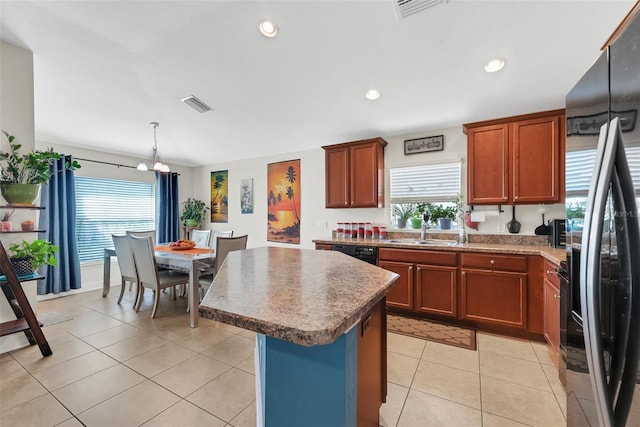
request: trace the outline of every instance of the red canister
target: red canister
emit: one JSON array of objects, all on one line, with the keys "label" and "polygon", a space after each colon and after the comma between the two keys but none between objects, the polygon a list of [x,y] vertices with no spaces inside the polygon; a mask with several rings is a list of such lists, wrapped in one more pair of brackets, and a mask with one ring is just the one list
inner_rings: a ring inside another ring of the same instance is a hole
[{"label": "red canister", "polygon": [[365,234],[365,224],[363,223],[358,223],[358,233],[357,237],[360,238],[364,238]]},{"label": "red canister", "polygon": [[358,236],[358,223],[354,222],[352,222],[351,225],[351,238],[357,238]]},{"label": "red canister", "polygon": [[371,239],[372,237],[373,232],[372,231],[372,225],[370,222],[366,222],[368,223],[365,223],[365,238],[367,239]]},{"label": "red canister", "polygon": [[386,226],[380,226],[379,229],[379,239],[384,240],[386,240],[388,237]]}]

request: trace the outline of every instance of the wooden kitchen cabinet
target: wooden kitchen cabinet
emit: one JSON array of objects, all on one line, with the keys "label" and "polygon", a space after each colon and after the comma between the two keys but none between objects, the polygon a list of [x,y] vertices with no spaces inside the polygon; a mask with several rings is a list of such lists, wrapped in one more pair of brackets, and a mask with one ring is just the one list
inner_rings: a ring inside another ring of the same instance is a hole
[{"label": "wooden kitchen cabinet", "polygon": [[409,310],[413,309],[413,296],[414,292],[413,279],[414,263],[398,262],[379,260],[378,265],[379,267],[396,273],[400,276],[396,284],[386,296],[386,301],[387,307],[395,307]]},{"label": "wooden kitchen cabinet", "polygon": [[557,365],[559,355],[560,345],[560,285],[557,270],[558,266],[547,260],[543,263],[544,309],[544,336],[551,350],[552,358]]},{"label": "wooden kitchen cabinet", "polygon": [[501,255],[470,253],[463,253],[461,257],[460,315],[462,319],[483,323],[522,329],[527,329],[527,257],[515,255]]},{"label": "wooden kitchen cabinet", "polygon": [[316,243],[315,245],[315,249],[318,250],[333,250],[333,245],[329,244],[320,243]]},{"label": "wooden kitchen cabinet", "polygon": [[473,123],[462,125],[467,137],[468,171],[467,175],[468,204],[515,204],[558,203],[564,201],[564,154],[565,150],[564,123],[564,109],[544,112]]},{"label": "wooden kitchen cabinet", "polygon": [[387,388],[387,366],[386,315],[385,300],[383,299],[364,316],[358,325],[358,357],[357,390],[357,427],[378,427],[380,422],[379,415],[381,405],[386,402]]},{"label": "wooden kitchen cabinet", "polygon": [[373,139],[365,140],[321,147],[325,150],[325,184],[326,200],[325,204],[327,208],[384,207],[384,147],[388,144],[382,137]]},{"label": "wooden kitchen cabinet", "polygon": [[455,318],[457,314],[457,256],[456,252],[393,249],[381,248],[379,252],[379,259],[378,266],[397,273],[400,277],[396,285],[387,296],[387,307],[409,310],[415,313],[423,313]]}]

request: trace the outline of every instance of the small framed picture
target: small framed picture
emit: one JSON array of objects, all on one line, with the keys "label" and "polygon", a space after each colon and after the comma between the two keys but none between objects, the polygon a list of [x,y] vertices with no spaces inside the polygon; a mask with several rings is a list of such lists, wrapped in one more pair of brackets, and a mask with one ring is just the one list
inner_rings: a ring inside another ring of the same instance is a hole
[{"label": "small framed picture", "polygon": [[405,155],[421,153],[425,152],[438,151],[442,151],[444,144],[444,135],[439,135],[437,136],[433,136],[421,138],[406,140],[404,142],[404,153]]}]

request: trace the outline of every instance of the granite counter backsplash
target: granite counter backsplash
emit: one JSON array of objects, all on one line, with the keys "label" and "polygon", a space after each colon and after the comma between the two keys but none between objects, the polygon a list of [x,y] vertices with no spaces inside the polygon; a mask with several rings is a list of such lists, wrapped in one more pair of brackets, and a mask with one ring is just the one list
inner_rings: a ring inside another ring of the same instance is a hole
[{"label": "granite counter backsplash", "polygon": [[[511,234],[489,234],[467,233],[468,243],[488,243],[514,245],[521,245],[544,246],[548,246],[548,236]],[[412,238],[419,239],[420,235],[419,229],[415,231],[388,231],[389,239],[401,239]],[[427,232],[426,239],[453,240],[458,240],[458,234],[454,232]],[[336,239],[336,234],[333,230],[331,238]]]}]

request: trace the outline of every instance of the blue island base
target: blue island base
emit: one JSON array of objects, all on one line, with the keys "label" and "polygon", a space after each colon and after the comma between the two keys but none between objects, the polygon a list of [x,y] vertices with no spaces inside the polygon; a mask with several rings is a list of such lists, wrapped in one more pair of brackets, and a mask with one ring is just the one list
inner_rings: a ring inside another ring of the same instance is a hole
[{"label": "blue island base", "polygon": [[258,385],[257,396],[258,425],[269,427],[295,427],[300,426],[317,427],[355,427],[357,414],[357,328],[353,327],[331,344],[307,347],[260,334],[257,335],[257,364],[260,371],[256,372]]}]

